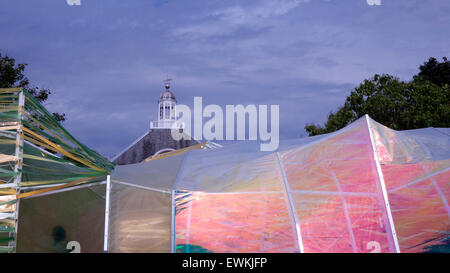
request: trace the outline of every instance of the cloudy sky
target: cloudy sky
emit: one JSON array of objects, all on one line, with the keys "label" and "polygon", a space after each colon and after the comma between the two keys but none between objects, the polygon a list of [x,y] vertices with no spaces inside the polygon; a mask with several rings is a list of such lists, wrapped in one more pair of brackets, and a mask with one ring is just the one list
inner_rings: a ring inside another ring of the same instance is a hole
[{"label": "cloudy sky", "polygon": [[0,0],[0,51],[28,64],[27,73],[33,84],[52,89],[53,94],[45,106],[52,111],[66,112],[68,119],[63,125],[76,137],[89,146],[107,156],[114,155],[148,130],[150,120],[156,120],[156,101],[163,88],[163,82],[167,72],[174,80],[172,88],[180,103],[193,105],[193,96],[203,96],[203,104],[280,104],[280,138],[291,138],[305,136],[304,123],[323,123],[330,111],[335,111],[354,87],[376,73],[389,73],[406,80],[416,73],[418,66],[432,56],[440,58],[449,55],[450,43],[450,0],[381,0],[381,6],[369,6],[366,0],[113,0],[81,0],[81,6],[69,6],[65,0]]}]

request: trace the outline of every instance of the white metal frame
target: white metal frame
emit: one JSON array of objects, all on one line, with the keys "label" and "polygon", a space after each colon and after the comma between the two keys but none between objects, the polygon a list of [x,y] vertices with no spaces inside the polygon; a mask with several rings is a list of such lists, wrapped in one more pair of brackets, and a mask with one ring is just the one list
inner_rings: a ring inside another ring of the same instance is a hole
[{"label": "white metal frame", "polygon": [[104,252],[108,252],[108,247],[109,229],[109,221],[110,201],[110,194],[111,186],[110,175],[107,175],[106,186],[105,206],[105,210],[104,237]]},{"label": "white metal frame", "polygon": [[290,193],[290,189],[288,181],[281,158],[279,152],[276,152],[280,168],[282,175],[286,193],[289,200],[290,209],[293,220],[294,220],[296,233],[297,237],[297,241],[300,253],[304,253],[304,248],[302,240],[301,231],[300,227],[295,208],[292,197]]},{"label": "white metal frame", "polygon": [[372,127],[369,118],[370,117],[366,114],[365,116],[367,124],[371,142],[371,145],[378,175],[380,184],[381,184],[381,188],[383,195],[387,215],[390,226],[395,247],[397,253],[400,253],[400,250],[394,223],[392,215],[387,192],[383,175],[377,153],[374,138],[372,132]]},{"label": "white metal frame", "polygon": [[[19,129],[17,129],[16,140],[16,144],[15,155],[17,159],[14,169],[14,172],[18,174],[15,178],[13,187],[16,189],[16,194],[20,194],[20,184],[22,176],[22,166],[23,160],[22,156],[23,152],[23,145],[24,143],[23,132],[21,128],[22,124],[22,115],[21,111],[23,110],[25,103],[25,98],[22,89],[19,93],[18,102],[18,113]],[[16,200],[16,204],[14,216],[14,233],[9,235],[14,237],[13,241],[9,242],[8,246],[12,246],[14,250],[12,251],[16,253],[16,246],[18,226],[18,220],[20,205],[20,199]]]},{"label": "white metal frame", "polygon": [[176,195],[176,189],[178,184],[182,177],[184,170],[185,163],[190,151],[186,151],[186,155],[181,163],[177,176],[173,185],[172,194],[172,202],[171,223],[171,253],[176,253]]},{"label": "white metal frame", "polygon": [[171,205],[172,209],[171,216],[171,253],[175,253],[176,251],[176,236],[175,231],[176,233],[175,226],[176,221],[175,223],[176,211],[175,213],[176,208],[175,193],[177,191],[173,190],[172,189],[172,194]]}]

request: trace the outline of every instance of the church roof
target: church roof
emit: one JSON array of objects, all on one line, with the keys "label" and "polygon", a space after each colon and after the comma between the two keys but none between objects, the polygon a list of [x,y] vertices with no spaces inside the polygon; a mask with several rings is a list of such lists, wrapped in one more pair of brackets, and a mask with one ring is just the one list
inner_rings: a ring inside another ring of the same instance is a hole
[{"label": "church roof", "polygon": [[163,92],[161,94],[158,102],[160,102],[164,100],[172,100],[176,102],[176,100],[175,95],[168,89],[170,89],[170,85],[168,84],[165,85],[166,90]]},{"label": "church roof", "polygon": [[171,91],[167,90],[162,93],[161,94],[159,100],[159,102],[165,100],[172,100],[176,102],[176,100],[175,96]]},{"label": "church roof", "polygon": [[173,139],[171,133],[171,129],[151,129],[151,130],[133,143],[122,152],[113,158],[112,159],[113,162],[118,165],[123,165],[139,163],[143,161],[147,158],[152,156],[160,150],[169,148],[174,150],[188,147],[200,143],[195,140],[186,140],[184,139],[177,141]]}]

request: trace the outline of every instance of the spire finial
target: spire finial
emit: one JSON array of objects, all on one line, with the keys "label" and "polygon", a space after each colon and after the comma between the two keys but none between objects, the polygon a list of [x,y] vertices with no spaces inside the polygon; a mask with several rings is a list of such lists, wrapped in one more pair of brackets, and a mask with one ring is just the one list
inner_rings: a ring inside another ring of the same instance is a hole
[{"label": "spire finial", "polygon": [[170,87],[170,82],[173,80],[169,78],[168,73],[166,75],[166,79],[164,81],[166,90],[167,89],[171,88]]}]

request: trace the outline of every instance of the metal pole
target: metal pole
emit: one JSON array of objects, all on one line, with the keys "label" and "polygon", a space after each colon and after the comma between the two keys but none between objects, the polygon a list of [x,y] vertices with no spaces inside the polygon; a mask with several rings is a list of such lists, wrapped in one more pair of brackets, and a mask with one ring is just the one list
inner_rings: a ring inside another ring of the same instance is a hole
[{"label": "metal pole", "polygon": [[105,208],[105,218],[104,237],[104,252],[108,252],[108,239],[109,225],[109,221],[110,201],[110,192],[111,186],[110,179],[110,175],[107,175],[106,186]]},{"label": "metal pole", "polygon": [[386,210],[394,243],[395,247],[397,253],[400,253],[400,250],[397,237],[393,219],[392,215],[388,198],[387,192],[383,175],[380,164],[378,159],[378,155],[375,146],[376,148],[375,143],[372,132],[372,128],[370,124],[369,117],[366,113],[365,117],[369,132],[371,143],[374,158],[381,188],[383,195]]},{"label": "metal pole", "polygon": [[176,209],[175,194],[176,190],[172,190],[172,204],[171,223],[171,253],[175,253],[176,249],[176,242],[175,225]]},{"label": "metal pole", "polygon": [[171,206],[172,209],[171,214],[171,253],[176,253],[176,193],[177,187],[182,178],[186,161],[191,151],[190,150],[186,152],[182,162],[178,171],[178,173],[173,185],[172,193]]},{"label": "metal pole", "polygon": [[277,156],[285,188],[286,193],[289,200],[290,210],[293,220],[294,220],[298,246],[300,253],[304,253],[304,248],[302,240],[301,232],[300,227],[295,208],[294,203],[292,197],[290,193],[290,188],[288,182],[288,181],[281,158],[279,152],[276,152]]},{"label": "metal pole", "polygon": [[[25,100],[24,93],[23,95],[23,90],[20,90],[18,98],[18,121],[19,127],[16,134],[16,144],[15,155],[17,159],[17,163],[15,164],[14,171],[17,174],[15,178],[13,187],[16,189],[16,194],[20,194],[20,184],[22,175],[23,151],[23,142],[22,119],[22,112],[24,108]],[[13,252],[16,252],[17,241],[18,221],[20,205],[20,198],[16,202],[14,218],[14,231],[12,235],[15,239],[8,244],[13,247]]]}]

